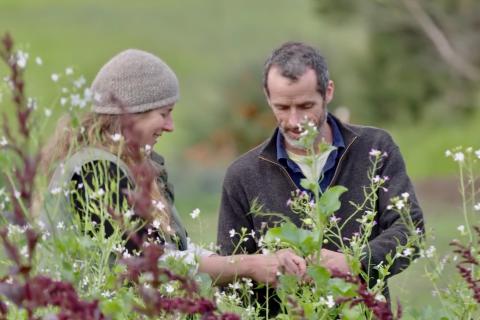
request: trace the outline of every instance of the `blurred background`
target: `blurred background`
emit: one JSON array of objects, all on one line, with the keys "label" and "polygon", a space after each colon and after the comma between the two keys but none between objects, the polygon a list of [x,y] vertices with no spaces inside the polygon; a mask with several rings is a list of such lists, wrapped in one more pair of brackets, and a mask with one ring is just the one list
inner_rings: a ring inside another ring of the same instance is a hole
[{"label": "blurred background", "polygon": [[[174,111],[176,131],[162,137],[155,149],[166,156],[171,181],[175,184],[177,205],[194,241],[204,243],[215,241],[221,185],[226,167],[234,158],[267,138],[274,127],[274,121],[263,96],[261,82],[262,64],[273,48],[288,40],[305,41],[319,48],[327,58],[332,79],[336,82],[336,97],[329,106],[330,111],[348,116],[350,122],[381,127],[390,131],[399,145],[425,211],[427,227],[441,253],[449,252],[448,242],[457,235],[456,225],[462,224],[455,164],[444,156],[445,150],[458,145],[480,147],[480,36],[480,2],[473,0],[404,0],[400,1],[312,0],[245,0],[241,1],[225,0],[150,0],[136,1],[104,0],[0,0],[0,33],[10,32],[19,48],[29,53],[26,78],[28,95],[37,98],[39,107],[53,111],[52,115],[37,113],[37,121],[48,121],[41,132],[46,140],[52,133],[57,119],[65,111],[60,102],[66,69],[73,68],[71,78],[91,82],[99,68],[113,55],[127,48],[140,48],[162,57],[177,73],[181,87],[181,99]],[[417,263],[394,279],[392,286],[394,301],[397,297],[404,307],[436,307],[431,286],[425,278],[422,263]],[[201,210],[200,220],[192,220],[189,214],[195,207]],[[52,82],[51,74],[59,74],[59,81]],[[1,66],[0,76],[6,76]]]}]

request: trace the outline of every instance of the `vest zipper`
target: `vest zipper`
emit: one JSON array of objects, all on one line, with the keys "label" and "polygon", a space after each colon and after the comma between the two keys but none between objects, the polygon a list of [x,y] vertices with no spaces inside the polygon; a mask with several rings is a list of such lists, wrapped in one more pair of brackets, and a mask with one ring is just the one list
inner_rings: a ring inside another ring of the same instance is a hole
[{"label": "vest zipper", "polygon": [[288,178],[291,183],[295,188],[296,189],[298,189],[297,185],[295,183],[291,177],[290,176],[288,172],[283,166],[278,163],[265,158],[263,156],[259,156],[260,159],[264,160],[273,164],[281,168],[284,173]]}]

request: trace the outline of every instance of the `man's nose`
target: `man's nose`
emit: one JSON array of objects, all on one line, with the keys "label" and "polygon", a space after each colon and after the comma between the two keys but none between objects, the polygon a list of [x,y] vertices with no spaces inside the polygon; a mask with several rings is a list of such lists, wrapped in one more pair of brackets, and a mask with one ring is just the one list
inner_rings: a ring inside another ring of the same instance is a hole
[{"label": "man's nose", "polygon": [[300,118],[299,120],[300,115],[298,111],[294,108],[293,108],[289,111],[287,120],[288,126],[292,128],[297,126],[300,122]]}]

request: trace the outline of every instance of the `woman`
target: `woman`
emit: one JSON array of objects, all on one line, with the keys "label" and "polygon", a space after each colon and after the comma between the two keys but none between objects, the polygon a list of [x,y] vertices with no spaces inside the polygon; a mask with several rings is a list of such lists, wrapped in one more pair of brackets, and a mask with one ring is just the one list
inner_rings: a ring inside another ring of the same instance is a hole
[{"label": "woman", "polygon": [[[147,52],[131,49],[122,52],[115,56],[103,66],[92,83],[93,100],[93,111],[86,114],[81,122],[79,132],[73,132],[64,120],[60,122],[55,138],[47,149],[43,161],[46,168],[61,160],[63,163],[53,173],[49,186],[50,194],[59,195],[61,188],[69,187],[68,198],[51,196],[46,202],[45,218],[51,226],[60,221],[72,222],[77,213],[81,221],[91,221],[103,227],[104,235],[109,238],[114,229],[104,214],[97,214],[109,206],[114,206],[122,212],[133,212],[134,221],[142,221],[139,234],[147,237],[154,235],[163,242],[175,246],[176,250],[199,253],[199,271],[209,274],[218,284],[228,283],[236,277],[248,277],[258,282],[275,283],[279,271],[303,276],[305,269],[305,261],[288,250],[282,250],[274,254],[264,255],[239,255],[224,257],[188,244],[186,240],[186,234],[173,204],[173,192],[169,186],[162,158],[150,150],[163,134],[174,131],[172,112],[179,97],[178,81],[175,74],[161,59]],[[139,190],[147,194],[148,203],[143,202],[143,208],[149,208],[153,223],[145,226],[145,213],[141,213],[142,201],[136,202],[131,209],[130,203]],[[139,248],[130,239],[125,246],[131,252]],[[105,190],[113,194],[105,203]],[[72,208],[75,214],[64,216]]]}]

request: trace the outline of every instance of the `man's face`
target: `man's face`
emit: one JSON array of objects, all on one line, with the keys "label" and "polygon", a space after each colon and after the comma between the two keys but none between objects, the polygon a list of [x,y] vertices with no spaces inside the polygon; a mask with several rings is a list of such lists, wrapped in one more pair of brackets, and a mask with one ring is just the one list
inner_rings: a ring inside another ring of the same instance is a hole
[{"label": "man's face", "polygon": [[267,84],[269,92],[269,96],[267,95],[268,102],[275,116],[280,130],[284,134],[287,149],[300,147],[296,143],[300,137],[301,131],[298,126],[306,119],[313,121],[321,133],[322,127],[326,122],[326,105],[333,99],[334,85],[332,81],[329,82],[324,99],[317,90],[317,79],[314,69],[308,69],[296,82],[281,75],[280,70],[276,67],[272,67],[269,71],[267,78]]}]

